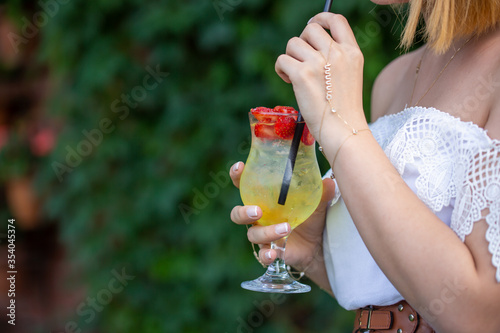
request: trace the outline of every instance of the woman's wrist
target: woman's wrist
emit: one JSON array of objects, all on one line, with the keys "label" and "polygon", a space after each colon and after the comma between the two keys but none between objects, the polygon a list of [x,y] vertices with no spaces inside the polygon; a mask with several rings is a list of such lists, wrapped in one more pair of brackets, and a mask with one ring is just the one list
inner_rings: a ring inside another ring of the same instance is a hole
[{"label": "woman's wrist", "polygon": [[292,269],[288,266],[288,271],[293,278],[297,280],[301,279],[303,276],[307,276],[310,280],[317,284],[319,288],[334,297],[328,278],[326,270],[325,261],[323,250],[322,242],[320,241],[317,246],[315,252],[314,250],[315,255],[308,256],[308,259],[303,262],[303,264],[297,265]]},{"label": "woman's wrist", "polygon": [[314,249],[309,253],[311,254],[305,257],[298,263],[293,266],[296,271],[300,273],[304,273],[306,275],[313,273],[317,270],[319,264],[324,265],[323,248],[322,241],[319,241]]},{"label": "woman's wrist", "polygon": [[348,121],[344,117],[340,118],[336,115],[332,113],[325,116],[324,127],[322,131],[321,136],[318,140],[322,148],[322,151],[332,168],[334,167],[334,163],[337,158],[340,151],[352,137],[358,136],[364,131],[368,132],[369,128],[365,118],[356,120]]},{"label": "woman's wrist", "polygon": [[355,135],[351,133],[347,136],[345,136],[339,147],[327,147],[324,153],[330,164],[332,168],[332,172],[337,176],[340,169],[340,164],[344,164],[345,161],[350,159],[353,154],[362,154],[363,149],[369,146],[371,140],[375,140],[369,129],[359,130]]}]

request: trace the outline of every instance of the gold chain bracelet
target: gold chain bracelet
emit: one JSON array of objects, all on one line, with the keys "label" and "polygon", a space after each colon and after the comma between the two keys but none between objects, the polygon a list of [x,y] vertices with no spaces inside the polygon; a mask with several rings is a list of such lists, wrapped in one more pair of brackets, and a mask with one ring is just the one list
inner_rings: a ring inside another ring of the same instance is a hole
[{"label": "gold chain bracelet", "polygon": [[[332,171],[331,178],[334,179],[333,167],[336,159],[340,150],[346,141],[351,137],[356,135],[362,131],[368,131],[371,129],[364,129],[358,130],[351,126],[340,114],[332,105],[333,94],[331,74],[331,65],[328,60],[330,56],[331,48],[334,42],[331,42],[330,45],[327,58],[325,60],[326,63],[324,67],[325,79],[326,94],[325,96],[328,104],[327,106],[331,112],[337,116],[345,125],[351,129],[351,134],[345,138],[338,148],[331,165]],[[322,115],[318,137],[319,140],[321,140],[321,135],[324,119],[326,111]],[[319,149],[320,151],[325,157],[328,160],[323,148],[320,144]]]}]

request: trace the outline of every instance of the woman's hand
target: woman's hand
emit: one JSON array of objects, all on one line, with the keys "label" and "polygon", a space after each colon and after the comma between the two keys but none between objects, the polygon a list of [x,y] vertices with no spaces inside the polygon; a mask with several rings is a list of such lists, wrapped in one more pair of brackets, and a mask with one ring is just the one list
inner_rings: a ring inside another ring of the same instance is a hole
[{"label": "woman's hand", "polygon": [[[322,236],[325,224],[325,216],[328,203],[334,196],[335,190],[335,183],[330,178],[323,180],[323,195],[320,204],[314,213],[303,223],[294,229],[291,234],[290,226],[287,222],[269,226],[262,226],[257,223],[263,214],[259,206],[235,206],[231,212],[231,220],[237,224],[254,224],[248,231],[248,237],[249,241],[260,246],[259,257],[263,264],[270,264],[275,260],[277,255],[276,251],[270,249],[270,242],[277,240],[289,234],[285,254],[285,262],[290,265],[298,269],[302,270],[308,266],[313,258],[317,255],[322,258]],[[230,169],[230,175],[234,185],[239,189],[239,181],[244,168],[244,163],[238,162]]]},{"label": "woman's hand", "polygon": [[[309,129],[318,142],[324,144],[322,140],[327,139],[324,134],[329,131],[322,131],[324,138],[319,137],[320,130],[323,120],[323,115],[326,111],[324,128],[328,124],[330,131],[336,131],[340,141],[343,137],[338,131],[349,131],[350,129],[331,113],[326,96],[325,66],[327,62],[331,64],[332,90],[332,105],[347,122],[354,128],[359,129],[367,127],[362,105],[362,84],[364,59],[351,29],[347,21],[343,16],[331,13],[321,13],[312,18],[299,37],[294,37],[287,43],[286,53],[278,57],[276,64],[276,72],[284,81],[292,84],[299,107],[308,125]],[[330,30],[330,35],[325,29]]]}]

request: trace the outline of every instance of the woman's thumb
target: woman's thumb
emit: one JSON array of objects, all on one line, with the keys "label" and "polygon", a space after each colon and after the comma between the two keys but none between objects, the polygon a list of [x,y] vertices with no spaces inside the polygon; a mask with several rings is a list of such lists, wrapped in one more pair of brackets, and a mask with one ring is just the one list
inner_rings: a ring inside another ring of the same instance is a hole
[{"label": "woman's thumb", "polygon": [[335,189],[336,183],[330,178],[327,178],[323,179],[323,192],[320,204],[318,205],[325,210],[327,206],[330,201],[334,198],[335,194]]}]

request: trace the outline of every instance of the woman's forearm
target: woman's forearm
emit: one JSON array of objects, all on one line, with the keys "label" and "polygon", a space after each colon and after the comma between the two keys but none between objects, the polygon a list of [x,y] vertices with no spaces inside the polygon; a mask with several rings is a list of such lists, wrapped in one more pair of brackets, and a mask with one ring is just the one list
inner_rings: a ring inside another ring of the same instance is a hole
[{"label": "woman's forearm", "polygon": [[[464,312],[470,304],[466,300],[471,301],[470,295],[477,292],[478,281],[473,258],[467,246],[456,236],[454,232],[434,215],[406,184],[392,165],[369,131],[351,137],[342,147],[337,156],[334,169],[343,198],[356,226],[368,249],[379,266],[392,283],[409,302],[417,308],[427,308],[449,283],[457,283],[468,288],[457,300],[443,309],[442,315],[446,315],[448,311],[454,314]],[[337,147],[327,145],[324,149],[330,161],[335,156]]]}]

